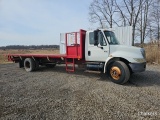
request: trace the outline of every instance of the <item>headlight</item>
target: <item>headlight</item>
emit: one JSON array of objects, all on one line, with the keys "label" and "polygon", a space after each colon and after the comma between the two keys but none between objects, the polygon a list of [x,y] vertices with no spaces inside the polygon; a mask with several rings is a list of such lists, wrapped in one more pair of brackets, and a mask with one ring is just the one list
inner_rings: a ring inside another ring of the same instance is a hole
[{"label": "headlight", "polygon": [[145,60],[146,58],[146,56],[144,48],[141,48],[140,50],[142,55]]},{"label": "headlight", "polygon": [[147,61],[143,58],[134,58],[134,60],[140,63],[143,63]]}]

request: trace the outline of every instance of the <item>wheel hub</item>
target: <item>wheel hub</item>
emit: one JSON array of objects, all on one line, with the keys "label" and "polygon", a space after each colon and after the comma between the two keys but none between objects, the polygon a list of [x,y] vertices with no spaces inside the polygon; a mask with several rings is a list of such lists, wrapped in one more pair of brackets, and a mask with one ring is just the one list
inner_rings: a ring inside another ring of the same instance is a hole
[{"label": "wheel hub", "polygon": [[121,71],[118,67],[114,66],[110,69],[110,74],[113,79],[118,80],[119,80],[121,75]]}]

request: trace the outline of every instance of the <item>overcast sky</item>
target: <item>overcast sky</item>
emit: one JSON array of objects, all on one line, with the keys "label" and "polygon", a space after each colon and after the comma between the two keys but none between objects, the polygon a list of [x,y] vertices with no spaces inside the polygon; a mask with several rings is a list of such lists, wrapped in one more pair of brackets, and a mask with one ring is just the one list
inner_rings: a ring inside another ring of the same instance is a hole
[{"label": "overcast sky", "polygon": [[51,45],[55,44],[59,45],[60,33],[70,32],[77,31],[80,29],[85,29],[94,28],[90,22],[89,21],[89,14],[88,16],[89,10],[89,4],[90,4],[92,0],[0,0],[0,46],[13,45]]}]

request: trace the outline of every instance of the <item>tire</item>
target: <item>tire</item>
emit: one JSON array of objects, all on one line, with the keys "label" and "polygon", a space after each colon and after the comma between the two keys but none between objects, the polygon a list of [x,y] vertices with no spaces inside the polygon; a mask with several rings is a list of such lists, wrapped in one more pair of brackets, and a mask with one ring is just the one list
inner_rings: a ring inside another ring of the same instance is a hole
[{"label": "tire", "polygon": [[35,65],[36,67],[34,60],[31,58],[26,58],[24,61],[24,67],[27,72],[31,72],[35,70]]},{"label": "tire", "polygon": [[57,65],[55,64],[45,64],[46,67],[51,68],[53,68]]},{"label": "tire", "polygon": [[120,61],[115,61],[117,62],[112,63],[108,66],[107,73],[112,82],[119,84],[123,84],[127,82],[129,80],[130,76],[130,72],[128,67],[125,63]]}]

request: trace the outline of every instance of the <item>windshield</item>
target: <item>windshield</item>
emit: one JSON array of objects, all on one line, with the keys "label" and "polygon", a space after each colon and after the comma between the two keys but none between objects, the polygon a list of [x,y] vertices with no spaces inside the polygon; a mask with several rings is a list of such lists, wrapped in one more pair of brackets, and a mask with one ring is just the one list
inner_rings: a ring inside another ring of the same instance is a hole
[{"label": "windshield", "polygon": [[119,43],[119,42],[116,37],[114,33],[115,32],[109,31],[104,31],[104,33],[109,43],[109,44],[114,45],[118,45]]}]

